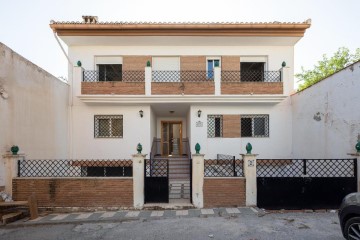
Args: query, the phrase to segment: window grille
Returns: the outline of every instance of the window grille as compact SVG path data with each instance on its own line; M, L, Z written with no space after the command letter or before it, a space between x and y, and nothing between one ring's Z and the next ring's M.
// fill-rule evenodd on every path
M95 115L94 118L94 130L95 130L94 134L95 138L122 138L123 136L123 116L121 115Z
M208 124L208 138L222 137L223 133L223 116L221 115L208 115L208 120L207 118Z
M241 137L269 137L269 115L241 115Z

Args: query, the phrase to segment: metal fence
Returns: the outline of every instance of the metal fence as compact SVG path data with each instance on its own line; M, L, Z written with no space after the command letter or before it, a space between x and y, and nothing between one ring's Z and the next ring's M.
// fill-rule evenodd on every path
M214 72L212 71L152 71L152 81L155 82L193 82L214 81Z
M18 160L18 177L125 177L132 176L132 160L79 160L59 159L54 160Z
M257 177L353 177L356 172L356 161L353 159L257 159Z
M144 82L145 80L145 71L134 71L108 72L88 70L87 70L83 72L83 82L104 82L113 81L132 82Z
M169 173L168 168L169 170L169 164L168 159L145 159L145 177L168 177Z
M223 155L218 154L218 159L205 159L204 162L204 176L207 177L242 177L244 176L243 167L243 160L239 159L235 159L235 156Z
M222 71L221 74L221 80L224 82L281 82L281 72L279 71Z

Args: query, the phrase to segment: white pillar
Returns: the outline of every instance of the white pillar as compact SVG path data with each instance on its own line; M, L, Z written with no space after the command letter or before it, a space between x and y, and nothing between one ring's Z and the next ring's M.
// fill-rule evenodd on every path
M290 68L288 67L284 67L280 69L281 73L281 81L283 84L283 94L288 96L289 95L294 91L294 78L292 77L290 77Z
M204 175L204 154L193 154L192 157L192 162L193 160L192 167L192 199L193 205L197 208L203 208L204 204L203 203L203 195Z
M17 155L10 154L7 154L3 155L4 164L5 176L5 192L10 195L12 196L12 179L18 176L18 160L24 160L25 156L24 154L15 154Z
M215 96L220 96L221 94L221 68L219 67L214 67L214 78L215 92Z
M73 80L71 88L72 88L72 93L70 93L70 97L76 98L74 97L81 95L81 84L83 80L83 73L84 69L82 67L74 66L73 69Z
M146 154L134 154L133 156L132 154L133 166L133 190L134 208L139 209L143 208L144 204L144 165Z
M357 159L357 191L360 192L360 175L359 177L360 173L360 153L350 153L347 155L353 156L351 157L356 157Z
M152 73L152 68L150 67L145 67L145 94L146 96L150 96L151 94L151 89Z
M244 174L246 179L246 206L256 206L257 204L257 189L256 168L256 160L257 154L241 154L243 161Z

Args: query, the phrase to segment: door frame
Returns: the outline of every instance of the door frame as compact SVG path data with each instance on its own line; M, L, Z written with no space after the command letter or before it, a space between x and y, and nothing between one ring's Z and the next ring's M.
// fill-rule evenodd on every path
M161 136L160 135L161 142L160 152L161 150L161 156L169 156L169 153L168 155L164 155L163 150L163 125L164 123L173 124L180 124L179 133L180 131L180 138L179 151L180 157L182 154L182 125L182 121L170 121L162 120L161 123L161 130L160 132ZM168 135L169 133L171 131L168 131ZM169 151L169 147L168 145L168 149Z

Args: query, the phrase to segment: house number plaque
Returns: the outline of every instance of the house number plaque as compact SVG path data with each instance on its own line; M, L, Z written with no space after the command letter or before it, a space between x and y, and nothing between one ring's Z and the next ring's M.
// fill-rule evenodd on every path
M256 160L248 160L248 167L254 167L254 161Z
M196 123L196 127L203 127L203 122L201 121L197 121Z

